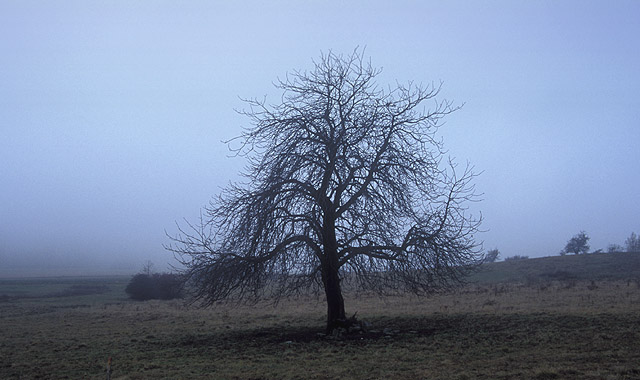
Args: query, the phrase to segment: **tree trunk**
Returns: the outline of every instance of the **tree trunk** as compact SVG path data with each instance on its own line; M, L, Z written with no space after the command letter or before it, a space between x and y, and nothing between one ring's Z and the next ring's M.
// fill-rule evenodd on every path
M335 219L333 205L329 198L325 196L323 207L324 211L323 226L323 241L324 257L321 263L322 267L322 278L326 296L327 304L327 333L332 333L334 329L342 326L345 322L344 300L341 291L339 271L339 262L337 250L337 243L335 229Z
M334 264L332 258L327 258L322 265L322 276L327 302L327 333L330 334L335 329L342 326L346 320L344 305L344 300L341 291L340 280L337 265L337 256ZM329 256L336 256L335 253Z

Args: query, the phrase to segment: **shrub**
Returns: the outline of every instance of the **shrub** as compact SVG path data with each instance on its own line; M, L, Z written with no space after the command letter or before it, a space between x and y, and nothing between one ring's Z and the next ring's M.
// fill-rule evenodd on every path
M180 278L177 274L168 273L156 274L140 273L133 276L125 291L131 299L143 301L144 300L157 299L168 300L182 297L182 282Z
M159 292L159 298L167 300L169 299L182 298L182 282L180 277L176 274L166 273L153 275L157 280L157 284Z
M515 256L507 257L503 260L507 261L520 260L524 260L529 258L528 256L518 255L513 255Z
M607 247L607 251L608 253L623 252L624 250L625 249L621 246L617 244L611 244Z

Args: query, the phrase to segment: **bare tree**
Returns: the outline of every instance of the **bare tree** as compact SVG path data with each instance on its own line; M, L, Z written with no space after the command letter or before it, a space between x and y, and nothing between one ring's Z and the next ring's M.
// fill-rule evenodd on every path
M448 101L435 101L440 86L398 85L385 90L377 86L375 78L381 72L363 59L363 53L357 50L347 57L330 53L322 56L311 72L294 72L275 85L283 92L281 104L269 105L263 100L247 100L248 110L241 112L250 118L252 126L236 139L242 143L236 151L250 161L245 173L246 183L231 185L204 209L199 222L180 229L167 248L175 253L196 290L195 296L206 305L224 299L247 300L292 295L304 289L323 290L327 301L327 330L332 331L346 322L342 288L345 282L357 289L383 293L405 291L423 294L446 288L459 282L466 271L481 261L480 248L473 238L481 220L468 215L467 203L477 199L471 181L475 176L469 164L461 170L450 160L445 160L442 144L434 135L443 117L457 109ZM432 101L432 109L425 109L425 101Z
M636 232L632 232L629 238L627 238L625 242L626 250L628 252L640 252L640 237L639 237L634 233Z
M154 271L153 270L154 265L152 261L148 260L147 260L144 265L142 271L139 273L147 274L145 275L150 276L152 275Z

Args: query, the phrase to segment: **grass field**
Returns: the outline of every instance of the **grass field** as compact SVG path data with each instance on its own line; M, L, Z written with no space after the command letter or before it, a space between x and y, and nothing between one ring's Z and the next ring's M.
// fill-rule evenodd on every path
M233 307L221 304L207 309L188 307L180 301L158 301L136 302L127 300L124 291L128 277L0 280L0 379L104 379L107 359L112 356L113 379L569 379L640 379L640 255L609 254L549 258L490 264L470 279L475 282L445 294L424 298L405 296L381 298L372 295L346 296L347 311L373 324L368 332L335 339L324 336L325 306L322 299L302 298L283 301L277 306L266 304Z

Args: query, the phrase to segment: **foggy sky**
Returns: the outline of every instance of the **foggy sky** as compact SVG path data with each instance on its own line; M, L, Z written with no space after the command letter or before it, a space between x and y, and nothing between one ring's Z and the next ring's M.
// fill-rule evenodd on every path
M186 1L1 1L0 10L0 276L135 273L149 259L162 271L174 258L162 248L183 218L193 220L206 203L242 170L244 160L230 157L224 141L239 134L249 121L233 110L243 108L242 98L267 96L267 102L278 103L279 95L271 83L295 69L310 70L321 52L349 53L358 46L364 47L374 66L385 68L378 80L381 85L407 81L444 83L440 97L465 106L449 117L439 133L450 155L463 165L467 160L483 173L475 183L484 200L471 206L474 213L482 212L485 232L476 237L489 249L498 247L503 256L522 255L533 257L556 255L570 237L584 229L591 237L591 249L605 248L610 243L622 244L632 231L640 233L640 213L638 164L640 160L640 1L490 1L486 2L352 1L188 2Z

